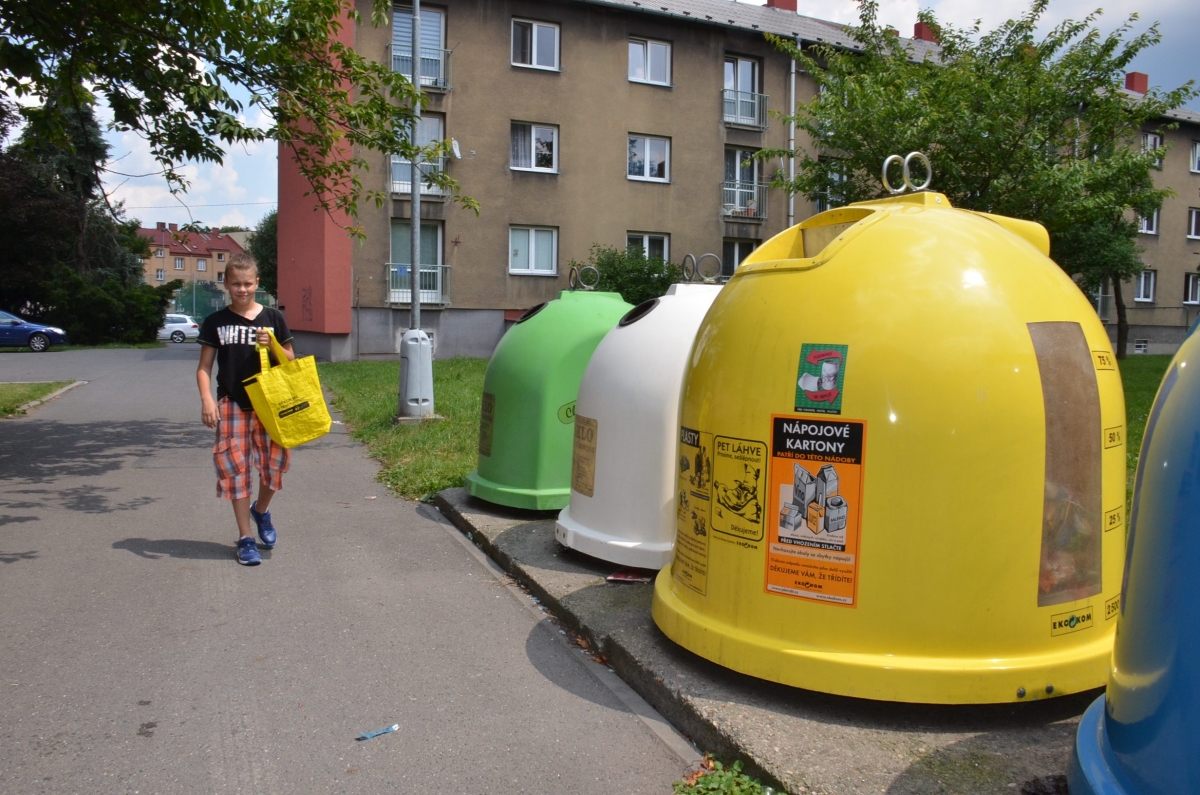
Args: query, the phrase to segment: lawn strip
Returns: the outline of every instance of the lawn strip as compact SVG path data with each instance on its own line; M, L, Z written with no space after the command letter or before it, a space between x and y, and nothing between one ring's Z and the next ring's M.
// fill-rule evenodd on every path
M22 406L33 401L38 400L74 382L72 381L58 381L56 382L17 383L0 383L0 416L11 416Z
M365 443L371 455L383 464L378 479L406 499L429 500L441 489L461 486L465 477L476 465L482 383L488 360L456 358L434 361L435 410L443 419L412 425L394 425L393 420L397 411L399 374L399 363L362 361L319 365L322 382L334 395L334 405L342 414L354 438Z

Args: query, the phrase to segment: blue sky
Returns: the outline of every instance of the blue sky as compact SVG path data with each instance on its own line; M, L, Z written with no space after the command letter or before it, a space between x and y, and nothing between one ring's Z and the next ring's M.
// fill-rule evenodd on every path
M229 150L223 165L189 164L184 169L192 183L186 195L172 197L161 177L130 178L113 176L106 182L115 199L125 201L129 216L140 220L149 227L158 221L181 223L197 221L216 226L241 225L251 227L274 206L277 196L277 152L274 142ZM1136 11L1142 16L1133 29L1139 33L1158 20L1163 39L1160 45L1140 55L1131 68L1148 73L1152 87L1174 88L1193 78L1200 84L1200 59L1195 57L1195 39L1200 30L1200 3L1195 0L1107 0L1100 23L1101 30L1111 30ZM919 8L931 8L940 19L964 28L981 18L985 30L1026 11L1029 0L880 0L880 20L910 36ZM126 174L143 174L157 170L144 141L132 134L109 133L113 158L120 158L111 168ZM847 23L857 20L857 4L850 0L798 0L800 14ZM1046 19L1050 25L1067 18L1078 19L1095 10L1099 0L1052 0ZM1200 112L1200 100L1193 100L1187 107ZM762 6L764 0L745 0Z

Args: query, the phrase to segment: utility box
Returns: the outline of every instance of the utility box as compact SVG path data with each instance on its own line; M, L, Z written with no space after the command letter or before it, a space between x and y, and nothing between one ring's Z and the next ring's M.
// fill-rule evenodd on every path
M569 501L575 405L584 371L597 345L631 307L615 292L564 291L554 300L529 309L502 337L485 373L481 415L478 468L467 477L468 493L492 503L516 508L546 510L563 508Z
M1120 590L1125 506L1125 417L1121 382L1107 335L1088 299L1048 255L1049 235L1035 223L956 209L940 194L925 192L841 207L815 216L764 243L744 261L717 298L697 334L682 389L680 425L711 453L711 484L686 492L696 518L679 521L673 564L656 578L653 619L670 639L702 657L748 675L813 690L870 699L936 703L1020 702L1089 690L1106 682L1114 625L1100 614ZM695 448L680 444L679 454L692 458ZM704 520L706 536L693 531Z
M669 564L678 521L686 523L692 536L696 532L693 512L707 516L708 506L693 504L693 495L703 493L711 467L711 452L680 429L678 407L683 375L700 324L721 289L720 285L680 284L672 286L666 295L633 308L598 346L584 375L577 406L570 505L559 514L555 537L565 546L619 565L657 569Z
M1200 507L1200 337L1193 326L1161 383L1146 428L1135 480L1123 593L1097 604L1091 620L1118 625L1106 692L1089 707L1079 725L1068 777L1071 795L1173 795L1200 791L1200 640L1200 533L1197 526Z

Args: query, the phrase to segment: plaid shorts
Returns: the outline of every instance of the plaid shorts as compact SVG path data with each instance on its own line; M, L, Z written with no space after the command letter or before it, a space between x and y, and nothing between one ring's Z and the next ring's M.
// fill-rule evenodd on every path
M232 500L251 496L253 487L253 469L260 471L262 482L275 491L282 489L282 476L290 467L290 451L272 441L255 412L242 410L232 399L222 397L218 402L219 419L213 451L217 480L217 497Z

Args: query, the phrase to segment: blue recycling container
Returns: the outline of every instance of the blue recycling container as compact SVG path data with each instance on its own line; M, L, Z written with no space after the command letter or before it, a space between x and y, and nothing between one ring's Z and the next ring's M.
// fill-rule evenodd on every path
M1107 691L1086 712L1079 727L1068 776L1070 795L1181 795L1200 792L1200 337L1194 325L1162 380L1146 429L1135 484L1122 590L1119 603L1104 606L1106 615L1114 613L1118 623Z

